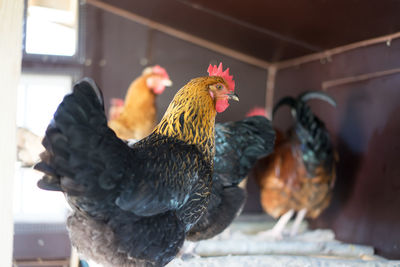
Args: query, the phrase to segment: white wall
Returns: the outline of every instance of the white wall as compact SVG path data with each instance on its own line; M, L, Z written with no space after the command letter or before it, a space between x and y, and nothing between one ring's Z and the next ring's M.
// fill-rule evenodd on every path
M16 146L15 142L17 89L21 66L22 32L23 8L23 0L0 0L0 126L0 209L0 266L12 266L12 260L13 221L12 202L13 182L14 176Z

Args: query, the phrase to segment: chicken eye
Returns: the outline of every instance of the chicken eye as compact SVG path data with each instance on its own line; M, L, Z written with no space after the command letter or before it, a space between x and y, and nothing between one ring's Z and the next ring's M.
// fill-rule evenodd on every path
M216 88L219 90L222 90L223 88L223 86L219 84L217 86L216 84Z

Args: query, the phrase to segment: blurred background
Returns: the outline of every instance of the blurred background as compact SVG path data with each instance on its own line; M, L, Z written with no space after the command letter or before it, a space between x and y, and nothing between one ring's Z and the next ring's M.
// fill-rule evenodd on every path
M317 219L310 222L311 227L332 228L339 240L373 246L378 254L393 259L400 259L400 118L397 113L400 109L400 38L399 1L385 0L380 2L348 0L333 1L319 0L248 1L162 0L135 1L127 0L26 0L24 12L22 72L18 90L17 126L26 128L41 137L57 106L75 81L84 76L92 77L103 91L107 111L111 98L123 98L130 83L148 66L158 64L165 68L174 84L157 98L158 120L162 116L175 93L192 78L205 75L208 65L222 62L234 76L240 103L235 103L225 112L217 116L217 122L243 119L248 111L255 106L265 107L269 112L277 100L286 95L296 96L306 90L323 90L337 101L336 109L318 102L310 104L314 111L325 123L339 152L338 174L332 205ZM36 266L37 259L47 266L67 266L71 251L65 221L68 209L62 194L39 190L35 184L41 175L33 170L17 166L14 187L14 259L16 266ZM248 199L243 214L258 214L263 212L260 205L258 190L251 176L247 185ZM292 122L289 112L279 112L275 120L278 128L285 129Z

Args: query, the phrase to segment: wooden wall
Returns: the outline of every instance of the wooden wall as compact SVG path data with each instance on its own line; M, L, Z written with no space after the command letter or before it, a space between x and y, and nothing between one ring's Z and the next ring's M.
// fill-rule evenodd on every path
M13 226L12 200L14 172L16 153L15 139L16 133L16 116L17 88L21 65L22 24L23 4L23 0L5 0L0 2L0 42L0 120L2 127L0 133L0 145L2 152L0 155L0 249L0 266L11 266L12 262Z
M279 70L276 78L274 102L287 95L295 96L306 90L321 90L323 86L333 85L330 81L345 78L356 81L326 88L326 92L337 101L337 109L316 100L312 102L312 107L316 114L324 121L331 132L340 157L337 181L331 206L324 212L320 218L312 222L312 227L332 228L340 240L371 245L382 255L391 258L400 258L400 162L399 158L400 146L400 40L394 40L388 45L384 43L367 47L362 47L334 56L328 60L316 61ZM276 116L276 125L285 129L292 121L287 108L282 108ZM394 74L379 76L386 71L391 70Z

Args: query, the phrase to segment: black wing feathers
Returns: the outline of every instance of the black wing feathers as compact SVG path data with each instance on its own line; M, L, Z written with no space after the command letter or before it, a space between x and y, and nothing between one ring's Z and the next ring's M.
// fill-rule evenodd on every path
M269 120L261 116L253 116L237 122L229 122L216 125L215 143L216 151L214 162L214 179L221 179L226 187L227 186L240 183L247 175L257 160L262 157L271 153L274 145L275 133Z
M197 241L211 238L225 230L240 213L245 203L247 195L245 190L237 186L223 187L220 183L213 181L213 185L211 193L211 197L207 211L201 218L197 224L189 231L186 238L191 241Z

